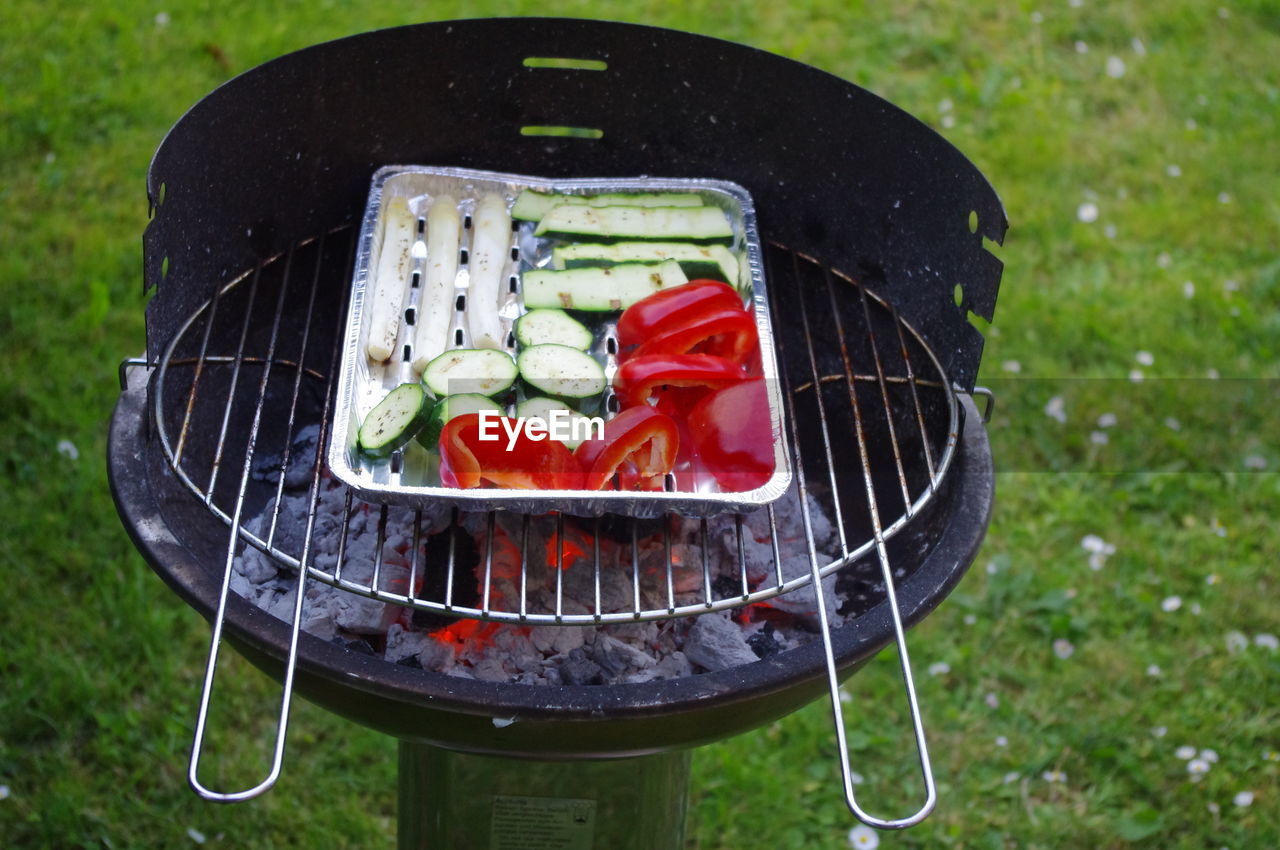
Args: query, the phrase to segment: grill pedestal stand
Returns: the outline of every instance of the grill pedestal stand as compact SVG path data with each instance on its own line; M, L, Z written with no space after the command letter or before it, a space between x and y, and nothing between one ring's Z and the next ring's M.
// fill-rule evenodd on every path
M460 753L409 741L399 742L398 847L402 850L437 850L460 847L494 850L589 850L596 847L617 850L676 850L683 847L692 751L683 750L629 759L581 761L529 761Z

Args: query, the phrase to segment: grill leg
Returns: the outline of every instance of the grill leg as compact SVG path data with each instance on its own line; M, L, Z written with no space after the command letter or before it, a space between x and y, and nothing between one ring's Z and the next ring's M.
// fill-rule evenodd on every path
M605 850L677 850L683 848L690 773L691 750L611 761L531 761L456 753L418 743L401 741L399 747L398 847L402 850L444 850L448 848L475 848L479 850Z

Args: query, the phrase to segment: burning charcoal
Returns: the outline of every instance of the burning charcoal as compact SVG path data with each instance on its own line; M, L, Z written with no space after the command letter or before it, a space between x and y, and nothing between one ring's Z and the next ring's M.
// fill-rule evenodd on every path
M594 631L588 627L564 626L539 626L531 629L529 636L534 646L541 652L548 655L557 655L567 653L582 646L586 636L587 631Z
M570 652L568 656L560 663L559 668L560 677L564 684L571 685L597 685L603 683L603 670L598 664L586 657L582 649L578 648Z
M598 664L613 677L618 677L629 669L646 669L655 665L654 659L640 650L612 636L602 634L597 636L594 646L593 656Z
M452 645L444 643L428 636L428 640L424 641L422 648L418 655L418 659L422 667L427 670L441 672L447 671L452 673L457 665L455 663L455 655Z
M763 628L747 638L747 644L759 659L764 659L776 654L783 649L774 635L774 627L767 622Z
M426 642L434 640L423 632L408 631L398 623L394 623L389 626L386 635L386 647L384 653L384 659L393 663L397 663L407 657L416 657L422 652Z
M297 489L307 486L310 482L316 457L316 449L319 436L319 424L315 423L299 431L289 448L289 465L286 471L284 484L286 489ZM250 476L255 480L274 484L279 480L283 454L262 455L253 465Z
M705 614L696 618L685 639L684 652L690 661L712 672L757 661L757 656L747 644L740 627L722 614Z
M741 581L738 576L720 575L712 583L712 590L715 598L720 599L729 599L742 596L742 590Z
M472 672L475 678L483 681L498 682L508 682L512 677L505 669L501 661L497 658L487 657L472 667Z
M398 665L419 669L423 669L423 665L417 656L407 656L400 659L395 662Z

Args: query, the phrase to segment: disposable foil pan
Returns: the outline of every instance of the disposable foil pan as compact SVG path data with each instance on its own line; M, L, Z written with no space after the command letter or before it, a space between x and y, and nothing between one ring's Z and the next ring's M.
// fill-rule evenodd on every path
M668 512L702 516L751 510L776 500L787 491L792 477L759 236L751 197L743 187L731 182L710 179L622 178L558 179L459 168L393 165L380 168L374 175L360 231L345 330L337 396L327 456L331 473L363 499L418 508L443 503L470 511L500 509L533 514L556 511L587 517L610 513L650 518ZM774 473L764 485L751 491L721 492L712 479L693 481L692 476L668 475L667 492L559 490L459 489L441 485L437 456L413 442L387 459L372 459L357 451L358 427L370 410L395 386L419 378L412 368L413 329L401 321L396 353L385 363L372 362L365 350L370 329L374 280L383 238L385 204L403 196L420 222L417 243L413 246L403 309L415 309L423 288L409 285L415 272L425 281L427 261L422 221L433 199L444 193L458 199L461 213L469 218L478 197L491 191L503 194L511 203L524 188L569 193L681 191L698 194L704 203L727 211L735 236L730 248L740 263L738 286L756 317L769 405L775 464ZM520 272L550 265L551 251L547 241L533 237L533 223L521 222L512 235L512 249L505 273L510 290L500 315L510 348L514 344L509 330L523 310L519 289ZM469 282L468 258L472 228L464 225L449 339L453 348L467 347L466 295ZM590 353L600 360L610 378L617 364L607 342L615 315L592 328L597 340Z

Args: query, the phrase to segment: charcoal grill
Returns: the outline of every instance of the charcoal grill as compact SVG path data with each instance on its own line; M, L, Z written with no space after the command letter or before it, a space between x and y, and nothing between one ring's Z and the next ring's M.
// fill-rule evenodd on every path
M1007 225L998 197L972 163L923 124L870 93L807 66L719 40L639 26L555 18L443 22L375 32L313 47L260 66L211 93L177 123L155 155L147 182L154 215L143 239L148 355L124 362L108 452L113 494L127 530L161 577L215 625L190 768L191 784L208 800L235 801L264 792L280 773L292 692L401 739L401 844L421 847L433 828L413 797L426 781L486 774L474 765L521 758L609 768L615 759L640 759L667 800L652 832L620 830L648 847L680 839L688 757L663 755L758 726L830 692L846 802L860 820L885 829L911 826L927 816L936 798L904 631L938 605L971 563L989 520L994 480L983 421L972 400L982 341L968 314L992 318L1001 268L983 241L1001 242ZM774 570L762 581L739 559L732 588L713 582L704 557L700 595L676 597L669 539L663 568L646 575L632 558L630 604L606 609L600 598L600 534L636 540L640 520L597 519L588 563L596 576L595 604L584 611L564 609L560 568L532 576L523 550L513 599L492 597L490 550L476 599L457 597L456 512L442 533L449 542L443 564L412 563L407 590L383 586L380 555L367 582L344 577L345 552L325 569L310 549L356 232L370 175L383 164L416 162L556 176L661 174L734 180L757 199L804 536L786 543L773 536ZM438 616L525 624L592 625L683 617L755 604L869 565L882 580L882 599L840 627L819 603L820 640L752 664L680 679L625 685L541 687L460 679L389 664L299 632L303 585L313 580ZM872 816L856 802L837 691L839 681L892 641L898 648L927 798L916 812L896 819ZM223 635L255 663L285 682L273 763L265 781L240 792L213 792L197 775L215 663ZM231 563L241 545L257 547L296 572L298 592L290 625L230 593ZM312 508L301 536L246 527L296 467L308 473ZM815 504L835 522L839 544L829 558L815 548L810 512ZM391 506L367 505L348 491L345 516L368 509L384 535ZM427 569L446 573L434 592L415 588ZM413 553L428 534L421 509L413 515ZM299 448L295 437L312 423L320 426L319 442ZM795 554L807 563L804 574L784 575L780 566ZM744 559L742 516L727 519ZM520 519L524 523L565 523L556 515ZM706 539L712 521L701 519L691 532Z

